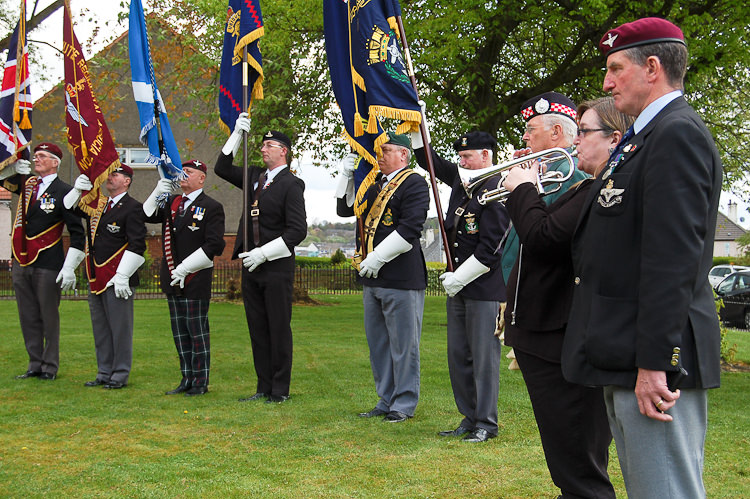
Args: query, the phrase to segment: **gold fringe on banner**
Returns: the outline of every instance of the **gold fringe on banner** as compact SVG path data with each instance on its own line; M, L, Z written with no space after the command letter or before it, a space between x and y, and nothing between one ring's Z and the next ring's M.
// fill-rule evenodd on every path
M363 121L361 114L357 111L354 116L354 129L355 137L363 136L364 132Z

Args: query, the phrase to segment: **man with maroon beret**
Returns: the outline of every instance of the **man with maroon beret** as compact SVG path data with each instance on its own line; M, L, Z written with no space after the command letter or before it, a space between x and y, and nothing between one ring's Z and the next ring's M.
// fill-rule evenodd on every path
M206 164L195 159L182 164L184 176L179 182L183 194L162 198L170 193L174 182L167 178L159 180L156 187L143 206L147 222L162 223L163 254L160 280L162 289L167 296L173 336L179 359L182 378L179 385L165 394L170 395L183 393L187 396L204 395L208 390L210 363L210 334L208 318L213 272L213 258L222 254L225 245L224 236L224 212L222 204L206 195L203 190L207 169Z
M30 162L21 158L5 168L0 176L16 173L4 180L3 187L20 195L12 235L13 262L12 277L19 314L20 325L29 359L27 371L15 378L20 379L35 377L45 380L55 380L59 363L59 328L60 323L58 309L62 290L75 289L75 270L83 259L84 233L81 219L63 208L63 199L72 187L60 180L56 174L64 153L57 145L45 142L35 146L33 158L35 176L31 174ZM66 226L70 236L70 247L64 256L62 234Z
M84 190L91 190L93 186L85 174L78 176L73 189L64 199L65 207L89 219L90 240L87 249L87 267L90 291L88 298L95 345L98 370L96 378L84 384L88 387L102 386L106 389L121 389L127 385L132 364L133 326L133 299L134 289L139 283L137 271L144 261L146 231L142 204L129 196L128 191L132 183L133 171L128 165L122 164L108 175L105 185L109 197L100 196L98 209L90 216L75 206Z
M573 303L563 347L563 373L570 382L603 387L608 416L629 498L705 497L702 475L707 416L707 389L720 386L720 333L712 291L706 276L712 264L713 238L722 179L722 166L712 137L701 119L683 98L683 80L687 63L687 48L680 28L663 19L645 18L614 28L603 35L599 47L608 59L603 89L612 94L617 110L637 118L592 186L574 237L572 250L575 274Z

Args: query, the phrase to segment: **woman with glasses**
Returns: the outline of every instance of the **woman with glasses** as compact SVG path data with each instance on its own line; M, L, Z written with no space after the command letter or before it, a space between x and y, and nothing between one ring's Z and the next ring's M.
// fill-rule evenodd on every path
M573 186L548 207L543 201L535 186L539 167L525 169L518 167L510 171L502 185L512 193L505 204L522 244L519 257L507 283L508 302L505 314L505 344L513 347L529 393L551 477L562 493L561 497L614 498L615 494L607 473L608 453L611 437L601 389L572 384L564 379L561 368L561 350L573 293L574 281L571 252L571 239L591 185L589 178ZM585 102L578 107L579 129L574 144L577 148L578 168L595 177L601 175L624 132L632 123L632 119L616 111L612 97Z

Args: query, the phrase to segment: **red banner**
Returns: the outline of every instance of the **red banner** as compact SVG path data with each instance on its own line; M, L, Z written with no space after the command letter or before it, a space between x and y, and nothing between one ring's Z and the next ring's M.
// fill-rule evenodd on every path
M83 195L79 203L80 209L92 216L98 205L101 184L105 182L108 175L120 165L119 158L102 112L93 93L89 71L80 45L73 31L69 2L66 0L64 11L63 47L65 79L66 119L69 147L76 160L80 172L87 175L95 188Z

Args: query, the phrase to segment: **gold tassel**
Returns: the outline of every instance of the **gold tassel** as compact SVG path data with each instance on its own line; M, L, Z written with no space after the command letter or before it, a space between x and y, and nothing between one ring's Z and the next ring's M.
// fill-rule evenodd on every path
M367 129L368 133L373 134L377 133L378 131L378 122L377 117L375 114L371 113L369 117L369 119Z
M20 128L24 130L28 130L32 129L32 125L30 120L29 117L28 110L24 109L23 115L23 119L22 119L20 124Z
M84 139L82 137L81 142L82 157L86 158L88 157L88 153L86 143Z
M14 103L13 118L14 122L19 122L21 119L18 100Z
M359 112L356 112L354 116L354 129L355 137L358 137L364 135L364 129L362 121L363 121L361 116Z

